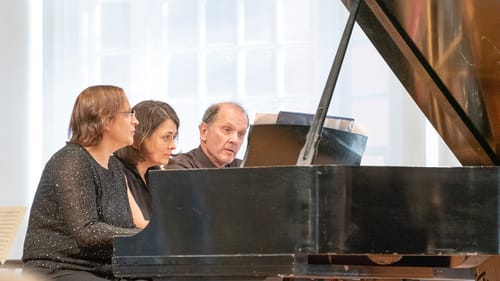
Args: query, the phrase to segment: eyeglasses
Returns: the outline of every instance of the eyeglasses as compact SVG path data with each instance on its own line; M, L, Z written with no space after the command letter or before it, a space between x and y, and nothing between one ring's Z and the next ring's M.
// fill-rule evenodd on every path
M115 113L119 114L128 114L129 116L129 118L135 118L135 110L130 110L132 111L118 112Z

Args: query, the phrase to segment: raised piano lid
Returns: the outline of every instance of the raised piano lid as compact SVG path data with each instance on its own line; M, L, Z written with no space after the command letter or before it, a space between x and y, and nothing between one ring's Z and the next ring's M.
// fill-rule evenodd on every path
M393 0L364 0L359 11L357 22L426 116L458 159L462 165L500 165L500 33L498 28L500 24L500 0L413 0L409 1ZM348 8L354 0L342 0Z

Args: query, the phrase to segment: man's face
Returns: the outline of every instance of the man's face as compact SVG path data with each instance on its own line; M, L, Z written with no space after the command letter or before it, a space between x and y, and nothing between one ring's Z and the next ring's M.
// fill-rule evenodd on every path
M232 162L235 158L240 148L244 141L248 126L248 121L245 113L240 110L237 106L225 104L227 105L222 105L214 121L209 124L202 122L200 125L200 134L201 146L204 151L213 164L220 168Z

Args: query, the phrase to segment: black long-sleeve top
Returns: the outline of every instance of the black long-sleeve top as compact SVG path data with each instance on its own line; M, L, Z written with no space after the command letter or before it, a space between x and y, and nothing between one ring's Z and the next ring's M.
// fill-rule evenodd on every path
M56 269L69 269L84 270L104 274L111 274L112 240L115 235L133 235L139 231L134 225L128 200L124 175L121 167L117 159L111 156L107 169L101 166L82 146L75 144L68 144L53 155L46 165L40 180L31 209L27 231L24 243L23 262L28 266L40 267Z
M126 162L125 160L119 158L117 159L121 161L126 178L127 178L128 186L136 202L142 213L145 220L150 220L152 215L152 194L150 189L147 184L143 180L135 165ZM157 170L160 168L155 166L148 169L148 171L153 170ZM146 181L148 181L147 172L146 174Z
M202 149L200 145L198 147L186 153L179 154L172 159L165 167L167 169L185 169L208 168L217 168L211 161ZM235 158L232 162L224 166L224 168L240 167L243 160Z

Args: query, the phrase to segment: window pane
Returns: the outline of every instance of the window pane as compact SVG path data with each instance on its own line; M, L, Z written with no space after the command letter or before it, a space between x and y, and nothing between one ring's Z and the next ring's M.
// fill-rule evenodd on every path
M352 54L348 57L351 63L352 91L359 94L371 95L376 94L383 94L388 92L389 86L388 74L391 72L388 66L378 53L376 49L371 46L365 44L359 45L360 44L352 46Z
M106 84L112 84L121 87L125 89L129 89L130 79L131 81L130 68L130 60L128 55L114 55L110 56L105 56L101 57L101 75L100 79L101 83Z
M231 0L206 0L206 39L208 45L221 44L236 44L237 35L237 22L236 15L237 9L236 7L237 1Z
M246 52L245 61L246 66L245 69L245 80L246 96L273 96L276 92L276 56L273 50L254 50Z
M247 43L274 43L276 35L276 0L251 0L249 1L245 1L245 39Z
M358 113L355 117L357 123L368 129L369 140L368 141L370 146L385 146L391 143L389 138L390 126L388 101L384 96L379 98L369 98L353 101L352 105L353 111Z
M111 2L101 4L101 24L100 28L101 32L100 38L101 42L101 48L106 49L125 49L129 48L130 40L129 41L130 27L129 21L130 19L130 11L128 2Z
M294 47L285 49L284 54L284 93L286 96L295 95L309 95L314 89L313 80L314 82L314 73L313 52L310 48L302 47L304 48L299 47L293 48Z
M194 48L198 46L198 39L199 35L198 26L198 0L172 0L168 2L168 45L172 48Z
M236 95L237 89L236 87L237 83L237 77L236 56L235 51L229 50L227 51L212 51L207 54L207 95L210 97L229 97Z
M284 38L285 42L302 42L306 41L311 40L313 33L311 11L311 1L295 0L288 0L283 2L284 8L283 12L284 16Z
M187 53L185 54L176 54L169 57L168 72L168 97L189 98L198 98L198 58L197 53Z

